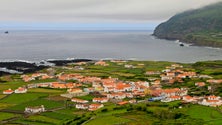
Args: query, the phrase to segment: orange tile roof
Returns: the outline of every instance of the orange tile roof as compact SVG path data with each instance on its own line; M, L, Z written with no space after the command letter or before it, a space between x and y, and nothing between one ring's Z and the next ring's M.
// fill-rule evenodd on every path
M121 101L123 102L119 102L118 105L124 105L130 103L127 101Z
M8 92L6 93L15 92L13 90L9 89L7 90L2 91L4 92Z

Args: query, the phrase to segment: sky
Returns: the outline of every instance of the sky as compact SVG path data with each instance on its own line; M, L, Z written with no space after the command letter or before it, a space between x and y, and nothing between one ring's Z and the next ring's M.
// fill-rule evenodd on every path
M222 1L222 0L0 0L0 30L13 29L153 29L157 25L162 22L167 20L174 15L190 9L194 9L214 3Z

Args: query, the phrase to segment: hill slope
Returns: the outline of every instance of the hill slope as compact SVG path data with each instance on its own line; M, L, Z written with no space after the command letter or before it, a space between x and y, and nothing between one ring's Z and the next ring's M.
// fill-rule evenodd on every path
M203 46L222 47L222 2L220 3L214 4L203 8L184 12L176 15L169 19L168 21L161 24L157 26L155 30L153 35L163 39L178 39L184 42L191 43L195 45Z

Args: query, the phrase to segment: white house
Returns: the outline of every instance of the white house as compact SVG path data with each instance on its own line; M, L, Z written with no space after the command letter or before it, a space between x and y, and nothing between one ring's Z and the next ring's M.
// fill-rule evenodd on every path
M107 98L93 98L93 100L91 101L95 102L104 103L108 102L109 99Z
M88 103L90 101L81 99L76 98L72 98L71 100L72 102L81 103Z
M26 107L24 112L26 113L33 114L38 113L45 112L45 110L44 105L39 106L31 107Z
M27 91L27 89L25 88L20 87L14 91L16 92L14 93L26 93Z
M197 103L203 105L208 106L213 106L214 107L222 105L222 99L221 101L219 96L217 96L212 95L207 97L201 101L200 101Z
M89 108L89 105L87 104L76 104L75 108L76 107L78 109L84 109L84 110Z
M94 111L100 108L104 107L104 105L102 104L93 104L89 105L89 111Z
M3 94L12 94L14 91L10 89L6 90L5 91L4 89Z
M205 100L199 102L197 103L202 105L209 106L213 106L214 107L222 105L222 101L220 100L211 100L203 99Z
M107 94L107 98L118 99L122 99L126 98L126 94L124 93L114 93L110 94Z

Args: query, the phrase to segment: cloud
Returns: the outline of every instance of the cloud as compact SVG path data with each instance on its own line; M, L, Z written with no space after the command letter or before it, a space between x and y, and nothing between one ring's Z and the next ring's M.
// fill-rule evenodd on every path
M197 8L213 3L218 2L222 0L0 0L0 20L7 22L7 21L14 22L56 22L97 22L131 22L129 23L138 22L142 22L163 21L178 13L189 9L193 9Z

